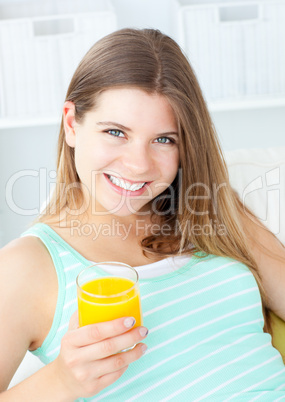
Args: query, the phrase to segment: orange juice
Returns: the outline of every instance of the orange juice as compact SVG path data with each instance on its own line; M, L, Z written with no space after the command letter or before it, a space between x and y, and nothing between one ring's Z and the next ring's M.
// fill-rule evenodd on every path
M142 325L142 317L140 297L138 286L132 280L119 277L100 277L102 278L92 280L82 285L78 292L79 325L82 326L94 323L107 321L126 316L134 317L136 320L134 327Z

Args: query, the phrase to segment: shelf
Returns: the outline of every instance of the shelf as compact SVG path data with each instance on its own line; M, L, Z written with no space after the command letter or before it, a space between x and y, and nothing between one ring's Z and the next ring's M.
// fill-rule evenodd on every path
M17 117L13 118L0 118L0 130L13 128L34 127L40 126L59 125L61 120L61 117L57 117L53 116L49 117L41 116L43 117L35 117L21 118Z
M285 107L285 96L280 97L261 97L245 98L223 101L212 102L208 102L208 107L211 112L222 112L239 110L262 109L266 108Z
M285 96L281 97L274 97L270 98L268 97L248 98L223 101L215 102L208 102L208 107L210 112L218 112L237 111L242 110L261 109L268 108L285 107ZM13 128L34 127L39 126L60 125L61 116L40 116L42 117L15 118L0 118L0 130L8 129Z

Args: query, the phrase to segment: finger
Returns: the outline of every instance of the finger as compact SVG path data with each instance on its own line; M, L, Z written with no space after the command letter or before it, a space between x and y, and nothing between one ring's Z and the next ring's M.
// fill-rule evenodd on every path
M135 319L132 317L125 317L113 320L95 324L87 325L74 330L72 334L72 339L71 341L74 346L79 347L90 345L94 343L99 342L104 339L116 336L125 332L131 329L135 323Z
M78 310L76 310L72 315L69 322L69 326L68 329L71 330L77 329L79 326Z
M87 360L96 360L105 358L116 354L128 348L132 347L140 342L147 336L148 332L147 328L143 327L137 327L123 334L110 338L104 339L91 345L81 348L81 358Z
M145 352L146 345L141 343L133 349L127 352L121 353L95 362L94 368L96 372L95 376L100 380L101 380L103 376L110 374L115 373L127 367L132 363L142 357Z
M98 393L102 390L103 390L108 386L112 384L118 380L124 373L128 368L128 365L120 370L104 375L97 379L97 382L96 393Z

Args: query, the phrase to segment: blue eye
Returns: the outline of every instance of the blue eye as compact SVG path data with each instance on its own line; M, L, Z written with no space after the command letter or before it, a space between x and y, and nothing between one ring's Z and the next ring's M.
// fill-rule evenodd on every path
M159 137L158 139L157 137L157 142L161 144L168 144L175 143L175 142L172 138L166 137Z
M121 137L121 135L120 135L121 133L123 137L124 136L123 132L119 130L113 129L109 130L107 130L107 134L108 133L113 136L116 137Z

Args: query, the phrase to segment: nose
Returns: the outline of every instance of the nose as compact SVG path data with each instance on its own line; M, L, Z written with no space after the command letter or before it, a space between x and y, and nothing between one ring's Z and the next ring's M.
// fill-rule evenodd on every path
M154 165L154 161L151 150L150 148L141 144L134 144L127 149L123 156L122 160L125 167L133 177L134 178L140 178L138 177L151 172Z

